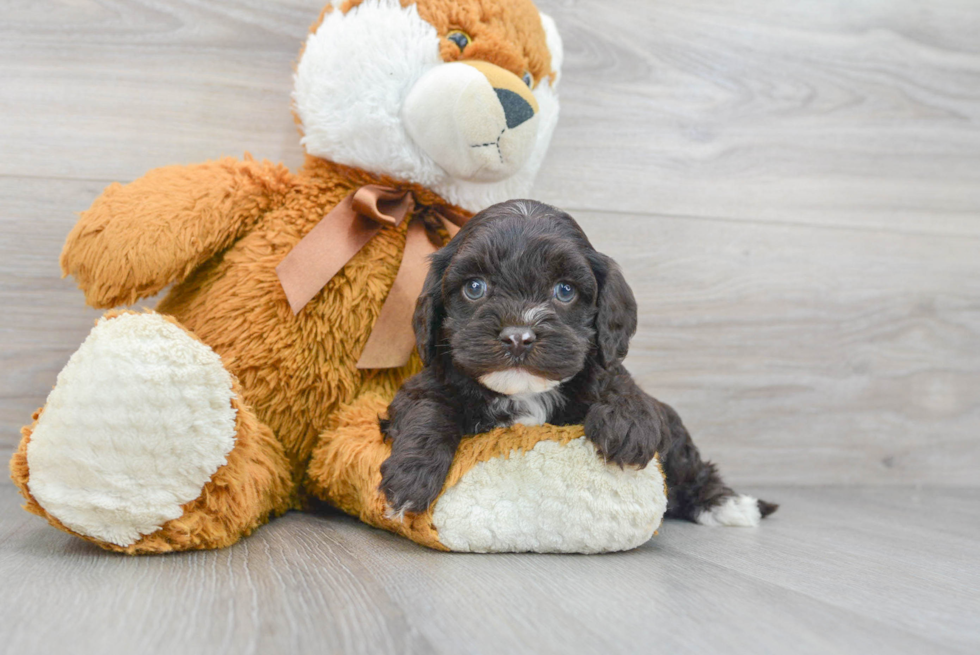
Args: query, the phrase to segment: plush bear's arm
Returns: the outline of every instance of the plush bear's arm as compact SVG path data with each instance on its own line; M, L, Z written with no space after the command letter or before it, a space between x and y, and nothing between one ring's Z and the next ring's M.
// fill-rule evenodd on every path
M83 213L68 237L61 256L62 273L75 277L90 306L104 308L133 303L140 298L153 295L172 282L184 279L198 266L245 234L265 212L277 206L294 181L287 167L266 162L256 162L247 155L245 160L230 158L189 166L170 166L157 169L127 185L113 184Z

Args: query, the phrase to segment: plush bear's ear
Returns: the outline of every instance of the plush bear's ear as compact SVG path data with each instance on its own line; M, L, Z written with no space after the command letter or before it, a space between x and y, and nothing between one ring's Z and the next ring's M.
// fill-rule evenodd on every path
M418 352L423 364L427 365L434 360L445 311L442 296L442 285L443 277L456 250L455 239L446 246L430 256L430 267L421 293L417 301L413 317L413 326Z
M610 257L596 252L593 264L593 270L599 284L597 302L598 310L595 321L597 345L604 365L609 367L619 363L626 357L630 340L637 330L637 302L618 265Z

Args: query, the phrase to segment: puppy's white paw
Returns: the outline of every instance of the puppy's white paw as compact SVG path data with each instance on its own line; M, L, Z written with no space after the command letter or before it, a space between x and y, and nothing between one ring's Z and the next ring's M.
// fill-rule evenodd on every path
M727 498L720 504L709 510L704 511L696 518L699 524L707 526L754 527L758 526L762 517L757 498L745 495L738 495Z

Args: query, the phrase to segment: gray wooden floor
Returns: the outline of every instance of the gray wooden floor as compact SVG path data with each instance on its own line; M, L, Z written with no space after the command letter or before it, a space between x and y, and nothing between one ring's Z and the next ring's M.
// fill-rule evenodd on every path
M563 31L566 45L561 121L537 188L538 197L571 210L601 249L620 261L641 303L641 326L627 363L644 387L679 409L703 449L739 488L782 503L782 510L758 530L710 530L672 522L637 552L605 557L463 556L432 553L337 515L288 515L229 551L133 560L100 553L19 510L14 487L0 484L0 652L445 652L980 652L980 38L980 4L974 0L862 0L772 3L767 0L539 0ZM58 252L75 218L110 181L130 181L156 166L250 153L297 167L303 159L288 107L293 60L322 0L0 0L0 338L0 456L16 444L19 432L97 316L58 269Z
M785 508L761 529L712 529L671 521L648 544L632 552L606 556L470 555L436 553L338 514L289 514L228 550L171 556L130 558L109 554L16 512L14 490L0 489L0 631L0 651L14 655L29 653L365 653L750 653L976 653L980 643L980 570L977 566L980 490L918 490L911 488L758 487L750 490L783 502Z

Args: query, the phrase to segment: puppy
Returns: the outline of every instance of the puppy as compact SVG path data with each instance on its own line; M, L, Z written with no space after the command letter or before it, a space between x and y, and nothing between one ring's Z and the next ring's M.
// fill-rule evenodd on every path
M737 494L724 484L714 464L704 462L675 410L642 392L622 364L637 326L637 304L617 264L594 249L576 221L559 209L524 199L494 205L472 218L446 247L435 253L412 322L425 369L405 383L390 405L380 427L393 446L390 457L383 463L381 488L394 514L425 511L440 493L461 438L507 425L584 424L585 433L606 460L622 466L645 467L658 452L669 490L667 515L709 525L755 525L778 506Z

